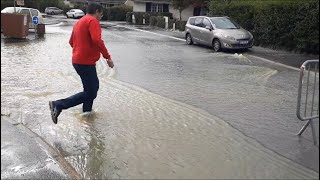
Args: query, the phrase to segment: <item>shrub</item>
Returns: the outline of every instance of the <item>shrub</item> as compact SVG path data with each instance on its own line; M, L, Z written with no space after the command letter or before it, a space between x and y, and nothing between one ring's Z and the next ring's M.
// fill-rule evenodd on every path
M104 20L115 21L126 21L127 19L127 13L132 12L133 10L133 8L129 6L123 5L121 6L115 6L110 8L104 9L103 14L105 15L101 18Z
M283 0L273 1L269 0L263 1L245 0L232 1L229 3L220 3L215 0L210 4L210 15L225 15L230 17L239 23L244 28L252 32L255 38L255 45L265 46L277 49L281 48L296 51L310 53L319 54L319 1L315 0L306 0L302 1L292 0Z
M145 19L145 24L150 24L150 17L153 16L166 16L170 18L168 19L172 19L173 16L172 13L161 13L145 12L133 12L133 16L134 15L136 20L136 24L141 25L143 25L143 19Z

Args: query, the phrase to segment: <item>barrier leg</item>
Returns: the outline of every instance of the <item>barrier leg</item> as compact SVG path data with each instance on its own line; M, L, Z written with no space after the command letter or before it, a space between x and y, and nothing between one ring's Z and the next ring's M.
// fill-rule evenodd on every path
M314 145L318 145L317 144L316 132L314 126L314 125L312 120L310 120L311 127L312 131L313 141L314 139Z
M311 121L310 119L302 128L299 132L298 135L299 136L303 135L302 134L309 125Z

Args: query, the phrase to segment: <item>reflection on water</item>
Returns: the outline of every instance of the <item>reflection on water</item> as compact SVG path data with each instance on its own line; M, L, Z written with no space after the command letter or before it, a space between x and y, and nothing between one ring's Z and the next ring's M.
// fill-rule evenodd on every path
M57 126L51 122L47 101L69 96L82 89L80 80L70 65L71 51L68 44L68 35L58 33L47 35L46 40L35 43L25 43L8 45L1 41L1 69L1 110L9 110L13 118L19 118L34 131L41 135L63 155L85 179L139 178L154 178L159 179L170 178L177 179L186 178L190 179L209 178L229 178L245 179L249 178L278 179L301 179L316 178L318 174L305 168L274 153L232 128L223 121L199 109L149 92L141 88L124 83L113 78L117 76L117 70L109 70L103 60L97 64L97 70L100 77L100 89L94 105L96 111L92 116L82 117L79 106L62 112ZM265 83L265 79L278 72L267 69L260 68L252 69L248 68L241 78L245 78L249 81L253 81L248 74L256 73L259 78L259 83ZM178 60L175 64L167 68L178 68L173 72L183 77L183 62ZM235 69L229 69L238 77L237 73L242 73Z

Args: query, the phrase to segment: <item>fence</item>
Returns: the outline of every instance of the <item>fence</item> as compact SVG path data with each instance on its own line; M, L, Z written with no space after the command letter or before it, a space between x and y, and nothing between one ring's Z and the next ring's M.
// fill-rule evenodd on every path
M298 94L297 109L296 113L298 118L302 121L307 121L307 122L302 128L299 132L298 134L300 137L309 125L311 126L311 127L314 144L317 144L317 138L313 120L318 119L319 119L319 60L309 60L305 62L304 62L300 69L300 74Z

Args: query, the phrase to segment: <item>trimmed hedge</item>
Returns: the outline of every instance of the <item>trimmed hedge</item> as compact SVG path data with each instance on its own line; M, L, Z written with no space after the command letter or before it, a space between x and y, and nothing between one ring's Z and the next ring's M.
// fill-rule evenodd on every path
M128 12L126 15L126 21L130 23L132 23L132 16L133 12Z
M248 1L241 0L236 1L232 1L229 3L217 3L217 1L213 1L210 6L210 15L224 15L232 18L244 28L252 32L255 38L255 45L270 47L276 49L284 49L288 50L308 53L319 54L319 0L305 0L301 1L293 0L282 0L274 1L268 0L262 1L246 0Z
M176 24L176 29L181 31L185 31L185 28L187 21L177 21L175 22Z
M115 6L110 8L104 9L103 14L102 20L117 21L126 21L127 19L127 13L129 13L133 11L133 7L127 6L125 5L121 5L123 6Z
M132 15L136 16L135 17L136 22L135 24L139 25L143 25L143 19L145 19L145 24L150 24L150 17L153 16L166 16L170 18L168 19L172 19L173 16L172 13L161 13L145 12L133 12L132 14L130 13L127 14L127 22L130 22L129 18L130 19L131 17L131 23L132 21Z
M151 16L150 19L150 24L151 26L155 26L161 28L165 28L165 20L163 16Z
M162 28L165 28L165 20L163 16L152 16L150 17L150 21L149 25L152 26L154 26ZM176 30L184 31L185 29L186 21L177 21L173 19L169 19L168 26L169 29L173 29L173 25L174 23L176 24L175 29L176 27Z

